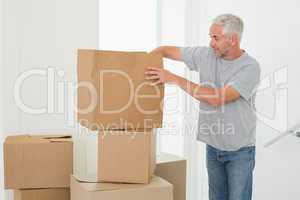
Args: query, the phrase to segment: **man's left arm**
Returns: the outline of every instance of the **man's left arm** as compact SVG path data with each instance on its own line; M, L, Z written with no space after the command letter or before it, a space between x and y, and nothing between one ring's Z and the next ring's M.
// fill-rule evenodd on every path
M220 88L214 88L197 84L190 81L179 76L175 75L175 84L177 85L190 95L196 99L207 103L212 106L217 107L236 100L236 99L240 98L240 96L239 92L232 87L231 86L227 86Z
M152 84L168 83L175 84L177 85L190 95L196 99L200 101L203 101L215 107L220 106L237 99L241 97L238 91L229 85L222 88L214 88L194 83L182 77L176 75L164 69L154 68L149 68L146 72L147 78L145 79L151 80L155 80L157 81Z

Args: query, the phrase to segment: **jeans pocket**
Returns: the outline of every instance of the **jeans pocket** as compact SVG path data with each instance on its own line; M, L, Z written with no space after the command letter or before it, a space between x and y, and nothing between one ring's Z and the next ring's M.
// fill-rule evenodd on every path
M216 160L217 158L217 154L215 150L211 147L207 145L206 150L206 160Z
M241 148L238 152L242 154L247 154L251 156L251 158L254 158L256 153L256 147L255 146L251 146L249 147L245 147Z
M256 149L253 145L252 147L248 147L248 153L253 160L255 160L256 150Z

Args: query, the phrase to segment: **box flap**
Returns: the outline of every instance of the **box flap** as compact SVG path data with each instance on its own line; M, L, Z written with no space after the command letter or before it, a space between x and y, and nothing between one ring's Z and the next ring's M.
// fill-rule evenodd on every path
M45 139L63 139L72 138L72 136L70 135L66 135L58 136L60 135L56 135L54 136L46 136L42 138Z
M96 183L84 182L76 180L74 176L71 176L71 181L75 181L79 182L84 189L84 190L89 191L105 191L122 190L137 189L142 188L146 188L165 187L169 187L171 184L165 180L161 178L154 176L150 183L148 184L131 184L111 183Z
M28 135L24 135L8 136L5 140L5 144L22 143L41 143L58 142L71 142L72 140L72 136L68 135L32 135L26 134Z

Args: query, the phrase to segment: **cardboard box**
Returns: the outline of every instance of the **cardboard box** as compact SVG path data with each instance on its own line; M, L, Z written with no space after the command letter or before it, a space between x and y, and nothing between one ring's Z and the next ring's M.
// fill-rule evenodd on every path
M174 188L174 200L185 200L186 198L186 161L185 159L171 154L162 153L157 156L157 163L156 167L155 174L156 175L163 178L172 184Z
M156 161L156 135L155 130L139 130L133 131L115 130L91 131L84 127L80 129L86 129L87 132L82 131L78 134L73 136L74 146L74 169L73 171L76 178L81 181L92 182L110 182L133 183L149 183L154 172Z
M73 155L72 151L73 151L71 136L63 137L65 136L40 136L21 135L17 136L8 136L4 143L4 180L6 189L44 188L54 188L69 187L70 180L69 177L72 173Z
M77 181L74 177L71 177L71 200L101 200L99 199L108 200L173 200L173 195L172 189L173 189L171 184L161 178L157 177L153 178L150 184L122 184L100 183L86 183Z
M53 188L49 189L30 189L18 190L14 190L14 200L70 200L70 189L68 188Z
M152 86L145 79L146 75L144 73L147 67L163 67L163 63L161 55L143 52L129 52L107 51L80 49L78 52L78 64L77 69L78 75L78 106L77 113L79 122L84 126L94 129L134 129L157 128L162 126L162 115L164 90L163 85Z

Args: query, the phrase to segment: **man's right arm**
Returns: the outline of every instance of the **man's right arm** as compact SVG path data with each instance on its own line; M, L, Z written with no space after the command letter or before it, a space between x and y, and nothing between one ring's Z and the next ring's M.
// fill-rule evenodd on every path
M152 53L156 53L161 54L164 58L168 58L173 60L182 61L181 52L180 53L180 48L175 46L160 46L158 47L152 51L150 52Z

